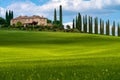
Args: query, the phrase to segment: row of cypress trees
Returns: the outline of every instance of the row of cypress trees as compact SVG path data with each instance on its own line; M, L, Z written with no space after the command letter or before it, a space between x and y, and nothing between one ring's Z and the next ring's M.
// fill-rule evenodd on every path
M62 17L63 19L62 12L62 5L60 5L59 10L59 20L57 20L57 12L55 8L54 11L54 19L53 23L56 25L57 25L61 28L63 28L63 21Z
M82 16L79 12L77 17L76 15L76 19L73 19L73 29L75 29L75 28L79 30L80 32L94 34L92 33L96 34L107 35L111 35L110 32L110 28L111 30L112 32L112 36L115 36L116 30L116 25L114 24L116 24L114 20L112 26L112 27L111 29L110 27L110 20L107 20L105 24L105 21L101 19L99 21L98 17L93 18L93 17L85 15L86 16ZM120 35L120 26L118 22L117 29L117 33L119 37ZM105 30L106 28L106 32Z
M13 19L13 11L9 10L10 11L6 11L6 15L5 16L7 25L9 26L10 24L11 19Z

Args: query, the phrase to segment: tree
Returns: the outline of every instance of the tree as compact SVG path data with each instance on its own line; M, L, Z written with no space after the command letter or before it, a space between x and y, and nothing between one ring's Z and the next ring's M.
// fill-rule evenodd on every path
M110 26L110 21L108 21L110 20L106 21L106 35L110 35L110 30L109 32L110 28L109 30Z
M66 25L66 28L69 29L70 29L70 25Z
M23 26L21 22L17 22L16 27L18 27L19 28Z
M92 33L92 17L89 16L89 33L93 34Z
M87 15L86 15L84 16L83 17L83 32L87 33Z
M57 18L56 8L54 11L54 24L56 24Z
M6 15L5 16L7 25L9 26L10 24L11 19L13 19L13 11L9 10L10 11L6 11Z
M73 18L73 29L75 29L75 23Z
M48 19L47 18L47 23L52 23L52 20Z
M120 36L120 26L118 22L118 36Z
M62 27L63 26L62 19L62 5L60 5L60 26Z
M6 24L6 22L4 18L0 17L0 25L2 25Z
M9 21L9 16L8 11L6 11L6 15L5 15L7 26L9 23L8 24Z
M104 33L104 22L101 18L100 20L100 34L103 35Z
M95 32L95 34L98 34L98 20L97 16L94 20Z
M81 15L82 14L78 13L78 26L77 27L80 32L81 32L82 26L82 22Z
M76 27L78 30L78 17L76 15Z
M115 36L115 21L113 21L112 32L112 36Z

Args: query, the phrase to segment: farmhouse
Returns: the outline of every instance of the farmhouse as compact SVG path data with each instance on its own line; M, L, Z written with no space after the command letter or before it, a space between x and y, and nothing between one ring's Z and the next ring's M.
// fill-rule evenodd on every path
M36 25L40 25L45 26L47 25L47 18L42 17L35 15L31 16L20 16L15 18L11 20L10 24L13 25L18 24L16 23L21 22L24 26L29 25L34 25L32 24Z

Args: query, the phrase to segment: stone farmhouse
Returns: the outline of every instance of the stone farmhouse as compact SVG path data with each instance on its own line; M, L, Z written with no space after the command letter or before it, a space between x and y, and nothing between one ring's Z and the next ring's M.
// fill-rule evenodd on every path
M29 25L40 25L44 26L48 25L47 22L47 18L42 17L34 15L32 16L20 16L13 19L12 19L10 23L11 25L15 25L19 22L21 22L24 26Z

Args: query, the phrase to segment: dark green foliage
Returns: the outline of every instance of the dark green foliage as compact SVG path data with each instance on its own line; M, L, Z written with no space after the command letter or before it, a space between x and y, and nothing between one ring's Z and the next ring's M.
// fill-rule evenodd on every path
M81 15L82 14L78 13L78 21L77 25L78 24L77 28L81 33L82 25L82 20Z
M62 27L63 26L62 19L62 5L60 5L60 26Z
M100 20L100 34L103 35L104 33L104 22L101 18Z
M47 23L52 23L52 20L48 19L47 18Z
M95 30L95 34L98 34L98 19L97 16L94 20L94 24Z
M57 20L57 17L56 8L54 11L54 24L58 23L56 22Z
M115 36L115 21L113 21L112 32L112 36Z
M110 20L106 21L106 35L110 35L110 21L108 21Z
M102 19L100 19L100 34L102 34Z
M76 15L76 27L78 30L78 17Z
M118 36L120 36L120 26L118 22Z
M66 25L66 28L69 29L70 29L70 25Z
M6 12L6 16L5 14L6 22L7 26L9 23L8 24L9 20L9 15L7 10Z
M11 19L13 19L13 11L9 10L10 11L6 11L6 15L5 16L7 25L9 26L10 24Z
M2 25L6 24L6 22L4 18L0 17L0 25Z
M55 25L58 25L59 27L60 21L58 19L55 23L53 20L53 24Z
M73 18L73 29L75 29L75 22Z
M87 33L87 15L85 16L83 16L83 32Z
M92 17L89 16L89 33L93 34L92 33Z

